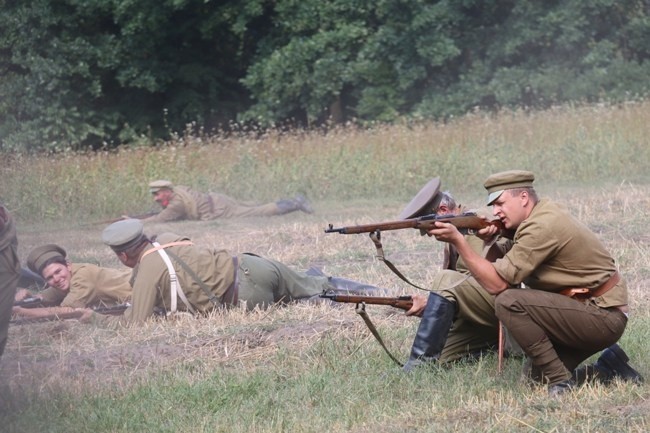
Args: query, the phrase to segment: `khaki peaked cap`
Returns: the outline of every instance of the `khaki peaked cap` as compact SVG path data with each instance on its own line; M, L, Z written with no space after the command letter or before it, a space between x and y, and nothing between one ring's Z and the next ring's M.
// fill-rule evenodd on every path
M30 252L27 258L27 265L30 270L40 275L45 264L51 259L58 258L65 260L67 255L65 250L61 247L55 244L49 244L37 247Z
M509 189L533 187L534 175L532 172L523 170L510 170L491 175L484 181L484 186L488 193L488 201L487 205L491 205L494 201L498 199L504 191Z
M142 222L138 219L126 219L114 223L105 228L102 234L102 241L116 252L122 252L141 242L145 237L143 232L144 226Z
M156 180L149 183L149 187L150 193L155 193L162 189L173 189L173 184L171 181L165 180Z
M439 193L441 183L439 177L435 177L427 182L424 186L399 214L399 219L408 219L417 217L431 213L436 212L442 198L442 194Z

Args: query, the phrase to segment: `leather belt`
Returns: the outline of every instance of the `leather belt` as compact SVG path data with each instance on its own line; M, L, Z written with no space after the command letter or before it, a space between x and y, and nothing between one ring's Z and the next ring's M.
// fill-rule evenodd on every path
M560 294L581 300L592 298L599 297L603 295L618 284L620 281L620 273L616 270L613 275L600 286L592 290L585 288L568 288L563 290L559 292Z
M233 282L231 284L224 293L221 298L222 304L227 305L231 305L236 306L238 303L238 260L237 256L233 256L232 259L233 260L234 272Z

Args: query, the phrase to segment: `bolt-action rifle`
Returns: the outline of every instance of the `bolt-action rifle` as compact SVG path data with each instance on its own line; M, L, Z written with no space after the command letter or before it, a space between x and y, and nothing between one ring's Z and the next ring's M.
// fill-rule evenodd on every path
M398 365L402 368L403 364L389 351L367 313L365 309L366 304L386 305L405 310L409 310L413 304L413 300L411 296L384 297L376 296L350 295L337 292L330 290L325 290L319 297L329 299L335 302L350 303L356 304L356 313L360 315L370 331L375 338L390 358Z
M431 214L409 219L335 228L331 223L324 233L357 234L368 233L376 248L377 252L377 258L382 261L401 279L412 286L422 290L427 290L413 283L400 272L395 265L385 258L381 241L381 232L388 230L397 230L411 228L420 230L420 234L423 235L429 230L435 228L435 223L440 222L453 224L462 234L472 234L478 230L491 226L495 226L501 230L501 233L505 233L502 222L498 219L490 220L479 216L473 212L468 212L457 215L443 215Z
M108 219L97 221L90 223L90 225L111 224L122 220L127 218L132 219L140 219L140 220L148 218L157 215L160 211L152 211L145 213L131 216L127 215L121 217Z
M500 220L490 220L477 216L477 214L472 212L469 212L457 215L443 215L431 214L409 219L360 225L335 228L330 223L325 233L355 234L366 233L371 233L379 231L397 230L409 228L417 229L421 230L422 234L431 229L435 228L435 222L449 223L457 227L461 233L467 234L484 228L490 226L495 226L503 230L503 226Z
M9 322L12 324L16 324L16 325L49 321L72 319L78 319L82 317L85 312L84 309L60 313L55 313L39 317L29 317L16 319ZM118 316L122 315L127 308L132 305L128 303L111 306L104 306L93 308L91 309L98 314Z
M412 307L413 303L412 297L408 295L393 297L368 296L360 295L351 295L339 293L331 291L324 291L319 297L329 299L335 302L359 304L366 304L387 305L404 310L408 310Z
M48 302L39 297L27 297L27 298L14 302L13 306L17 307L28 308L39 308L53 306L52 302Z

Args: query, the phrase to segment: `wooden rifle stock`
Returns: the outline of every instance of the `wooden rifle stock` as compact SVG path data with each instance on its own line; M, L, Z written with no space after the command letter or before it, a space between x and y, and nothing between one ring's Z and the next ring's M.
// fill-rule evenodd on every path
M436 222L450 223L459 229L462 233L466 234L490 226L495 226L503 230L503 226L500 220L488 220L480 217L473 213L465 213L458 215L441 215L431 214L409 219L368 224L335 228L330 224L324 233L356 234L363 233L370 233L378 231L397 230L409 228L418 229L425 232L435 227Z
M387 305L404 310L408 310L412 307L413 303L412 297L407 295L403 296L391 297L365 296L359 295L351 295L339 293L331 291L324 291L319 297L329 299L335 302L360 304L362 303L370 305L370 304L379 305Z

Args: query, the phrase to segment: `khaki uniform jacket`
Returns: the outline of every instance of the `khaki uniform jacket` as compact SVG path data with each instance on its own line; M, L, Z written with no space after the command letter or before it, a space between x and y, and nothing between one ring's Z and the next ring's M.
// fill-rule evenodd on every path
M214 202L212 197L208 194L199 192L187 187L181 186L174 186L172 195L167 206L158 214L143 220L145 222L162 222L182 220L209 220L218 217L214 213Z
M72 263L71 268L71 278L69 291L65 292L53 287L46 288L41 294L44 300L60 306L77 308L90 307L97 307L105 305L111 306L123 303L131 298L131 289L130 282L131 270L105 268L90 264L82 264Z
M132 307L126 310L122 322L132 323L141 322L152 316L156 307L169 310L171 305L171 284L168 269L159 253L155 251L142 257L140 261L133 270L131 282L133 288ZM217 250L195 245L170 246L165 251L170 251L177 256L192 269L207 288L218 298L222 297L234 282L235 272L232 254L225 250ZM203 313L209 312L216 307L208 297L199 283L170 255L181 288L190 303L198 312ZM162 233L156 240L162 245L172 242L183 241L189 241L189 238L170 233ZM177 311L188 311L185 305L178 297L177 302Z
M564 207L547 199L542 199L537 204L528 218L522 222L516 231L512 247L503 258L496 261L494 266L499 275L511 285L516 286L523 282L529 288L546 291L557 292L567 288L583 288L594 289L606 282L617 270L614 260L593 232L570 214ZM605 308L628 304L627 288L623 278L617 285L602 296L592 300L597 306Z
M277 215L282 213L277 204L273 202L260 205L248 202L239 202L228 196L216 193L203 193L184 186L173 186L173 193L167 206L158 214L142 220L146 222L163 222L183 220L198 220L205 221L220 218L252 217L259 216L270 216Z

